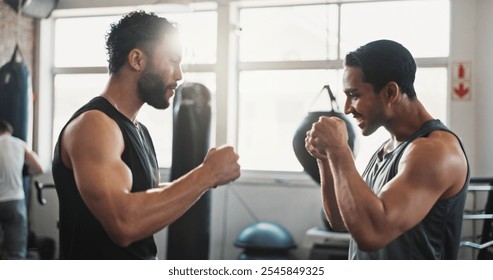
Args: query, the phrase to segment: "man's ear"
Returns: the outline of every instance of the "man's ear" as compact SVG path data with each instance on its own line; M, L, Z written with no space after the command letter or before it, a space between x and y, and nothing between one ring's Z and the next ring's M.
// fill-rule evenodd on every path
M137 48L134 48L129 52L128 57L128 62L131 68L136 71L140 71L144 69L147 62L147 57L145 53L141 50Z
M392 103L396 102L399 97L400 93L400 88L398 84L394 82L390 82L384 87L384 91L383 93L385 97L389 104Z

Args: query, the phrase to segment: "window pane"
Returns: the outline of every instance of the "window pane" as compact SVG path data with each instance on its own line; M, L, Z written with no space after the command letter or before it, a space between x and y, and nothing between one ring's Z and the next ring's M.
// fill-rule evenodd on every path
M94 97L101 93L105 86L108 78L108 74L89 74L63 75L60 74L55 76L54 85L54 112L53 143L53 148L61 130L66 123L75 112L78 109Z
M107 66L107 58L105 44L105 37L111 23L119 19L119 17L110 16L112 17L99 17L63 18L57 19L55 23L55 55L54 59L56 67L77 67L100 66Z
M174 22L178 23L183 45L183 64L216 63L217 30L217 12L213 11L206 11L204 12L182 13L177 13L162 15L166 18Z
M111 23L117 22L122 16L106 16L101 17L61 18L56 20L55 25L55 67L62 67L107 66L107 56L105 46L105 37ZM172 21L178 23L183 41L183 63L215 63L216 59L217 23L216 12L197 12L193 13L181 13L162 15Z
M308 60L324 60L337 58L337 32L338 28L337 5L309 5L303 6L241 9L240 14L241 25L240 40L240 61L285 61Z
M416 73L415 88L418 99L423 103L425 107L432 116L439 119L446 124L447 121L447 113L448 103L447 105L448 96L447 92L448 72L446 68L418 68Z
M314 100L326 100L325 109L330 110L330 103L328 98L324 99L319 93L324 85L329 83L334 92L340 92L340 80L337 70L296 70L292 71L245 71L240 74L239 127L238 148L242 169L262 170L303 171L292 149L292 140L295 132L309 110L315 107L322 108L320 104L313 105ZM340 107L344 104L339 101Z
M449 30L450 14L449 1L438 0L432 1L388 1L372 3L365 3L343 4L341 7L341 58L344 58L347 52L352 51L360 46L377 39L389 39L394 40L406 46L415 57L445 57L449 55Z

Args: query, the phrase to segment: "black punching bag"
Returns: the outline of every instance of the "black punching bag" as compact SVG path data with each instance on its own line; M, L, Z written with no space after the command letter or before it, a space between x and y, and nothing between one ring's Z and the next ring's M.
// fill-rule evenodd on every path
M345 121L348 133L348 144L354 154L356 154L357 148L357 135L354 127L346 115L339 110L335 97L330 89L329 85L325 85L322 91L327 89L331 102L331 110L325 111L318 111L308 112L307 116L302 121L295 133L293 140L293 149L298 160L308 175L320 185L320 177L317 160L309 154L305 147L306 132L312 128L312 124L319 120L320 116L335 116Z
M21 51L18 45L16 45L14 52L10 61L8 62L0 68L0 118L2 118L11 124L13 128L13 136L21 139L27 142L29 123L29 112L31 99L31 95L29 93L30 86L29 73L28 69L24 62ZM25 194L25 201L29 202L29 189L30 185L29 178L27 175L23 177L23 186ZM27 166L25 166L23 174L27 174Z
M204 85L196 83L184 83L177 89L173 104L173 139L171 173L171 181L177 179L202 163L209 149L209 144L211 120L211 93ZM209 258L210 216L210 203L211 199L210 192L206 192L184 215L168 226L167 260L204 260Z
M4 119L11 124L14 130L13 135L27 142L28 133L29 107L30 97L28 92L29 88L29 73L26 65L22 61L17 61L17 57L20 53L20 49L17 45L10 61L0 68L0 118Z

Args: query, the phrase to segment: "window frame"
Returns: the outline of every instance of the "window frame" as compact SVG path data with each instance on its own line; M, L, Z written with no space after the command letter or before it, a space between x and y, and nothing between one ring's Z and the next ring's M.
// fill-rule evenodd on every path
M341 69L342 59L326 60L296 61L277 61L273 62L257 61L242 62L238 60L239 46L239 40L231 26L239 29L239 16L241 8L264 7L278 7L327 4L336 4L340 6L352 1L338 2L331 2L314 0L309 3L302 3L308 1L288 1L284 4L270 1L234 1L218 4L214 10L217 12L217 56L215 64L197 64L181 65L188 72L206 73L211 72L216 74L216 108L221 108L225 110L217 110L215 118L215 134L212 138L211 145L218 145L228 144L238 147L238 140L239 76L241 71L264 70L291 70L314 69L324 70L331 69ZM123 9L97 8L99 9L54 11L51 18L38 22L38 29L40 41L38 51L38 59L37 63L39 71L35 90L39 92L39 97L35 105L35 113L38 117L35 124L34 143L35 149L39 151L40 157L46 162L51 162L52 156L52 142L54 94L53 92L55 76L59 74L98 74L107 73L107 67L54 67L54 23L57 18L68 17L96 16L121 14L131 11L127 8ZM299 177L307 185L313 184L304 172L248 170L243 180L251 181L254 173L256 178L263 178L263 182L269 181L273 184L279 184L279 178L288 178ZM439 67L446 68L449 72L449 57L415 58L418 68ZM450 98L446 98L447 118L443 120L446 124L450 118ZM340 46L339 41L337 53L339 58ZM448 96L451 90L447 89ZM383 2L381 0L371 2ZM337 35L340 39L340 31Z

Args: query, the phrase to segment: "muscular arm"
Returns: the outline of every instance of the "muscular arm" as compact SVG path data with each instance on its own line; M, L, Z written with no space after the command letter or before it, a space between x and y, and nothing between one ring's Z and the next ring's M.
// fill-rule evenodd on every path
M328 160L317 159L318 164L321 177L321 186L322 200L324 211L326 215L330 225L334 230L342 231L346 230L344 223L342 219L335 193L334 186L334 181Z
M394 239L420 222L427 214L438 199L450 197L460 191L467 177L467 164L464 155L456 138L448 132L438 131L432 132L428 137L416 139L407 148L401 159L397 176L387 183L378 196L374 194L360 175L356 168L351 151L347 145L347 134L344 121L333 118L323 118L314 125L307 138L307 148L315 156L320 159L327 158L328 164L319 165L324 178L329 178L332 174L333 190L328 183L323 186L328 191L323 191L324 207L334 221L338 221L336 205L332 202L335 196L338 209L344 225L362 250L373 251L383 247Z
M211 151L206 157L204 163L177 180L167 185L144 192L131 193L132 175L130 170L121 158L124 147L123 137L119 128L115 122L99 111L88 111L73 121L66 129L63 136L62 158L65 164L73 169L76 182L80 193L84 201L115 243L125 247L136 241L153 234L172 222L180 216L210 187L227 183L239 177L239 166L236 162L238 157L232 152L232 148L225 148Z
M368 251L377 250L417 224L426 216L438 199L456 194L463 185L466 179L467 165L463 154L455 137L445 132L433 132L429 137L417 139L409 145L400 162L398 175L384 186L383 190L378 196L374 195L363 180L358 174L351 155L349 151L331 151L328 157L334 176L336 196L345 225L361 249Z

